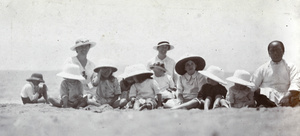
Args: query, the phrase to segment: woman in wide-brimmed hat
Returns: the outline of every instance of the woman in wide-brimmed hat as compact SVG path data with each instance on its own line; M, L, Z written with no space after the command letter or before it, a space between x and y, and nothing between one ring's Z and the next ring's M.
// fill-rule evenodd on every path
M175 46L171 45L168 41L162 41L155 45L154 44L153 49L157 51L158 51L158 55L150 59L147 64L147 69L150 70L150 66L157 62L163 63L166 69L166 74L170 75L175 83L176 81L177 83L177 76L174 70L175 66L175 61L171 58L167 56L167 52L175 48L173 47Z
M95 64L91 61L87 59L87 56L90 49L96 45L96 43L89 40L85 38L81 38L77 40L76 39L75 45L74 45L70 48L72 51L76 51L77 55L69 58L65 61L65 64L74 64L78 65L80 69L80 73L85 79L81 81L83 85L84 93L85 94L94 94L95 89L93 87L91 83L91 80L93 76L94 72Z
M146 108L148 109L152 109L157 107L157 103L155 99L156 96L159 92L158 84L150 77L154 74L151 71L147 70L145 66L142 64L134 64L136 65L132 65L125 68L125 71L123 75L125 75L125 79L129 78L133 78L134 82L135 82L131 87L129 93L130 103L133 104L133 109L138 110L142 110Z
M118 99L121 93L120 86L118 80L114 75L113 77L113 73L117 71L117 69L112 60L106 59L102 59L102 61L101 59L96 67L95 66L94 72L98 74L97 75L92 81L92 83L96 88L96 92L95 96L91 99L88 100L88 103L93 105L100 106L104 104L108 104L114 108L120 107L119 106L119 101Z
M206 83L205 77L197 71L200 71L204 69L205 65L205 60L201 57L200 56L191 54L186 54L188 55L185 55L176 63L175 68L176 72L180 75L177 84L177 93L180 104L181 103L189 101L197 97L197 95L200 90L202 86L202 85Z
M251 83L250 80L250 73L244 70L236 70L233 76L227 78L227 80L234 83L234 85L233 86L229 88L228 98L227 98L231 104L231 106L236 108L247 107L253 107L255 103L254 100L254 94L251 90L250 87L254 87L254 83Z
M204 108L205 110L212 109L222 106L229 108L230 107L229 103L225 100L227 91L225 87L220 84L227 84L227 82L223 80L225 74L224 70L216 66L209 66L206 71L201 71L199 72L207 78L207 83L203 85L196 98L193 99L188 102L173 108L174 109L180 109L184 108L188 109L195 108Z
M65 79L61 82L60 89L60 94L61 98L60 99L52 98L50 96L49 101L53 106L66 108L71 107L75 108L84 107L87 105L87 98L83 98L83 87L80 81L86 79L81 75L80 71L79 66L74 64L66 64L61 72L56 75Z
M48 101L47 90L48 90L44 80L43 79L43 75L39 73L33 73L30 78L29 78L25 80L29 82L28 83L24 85L21 91L21 97L23 104L30 103L44 103L44 102L48 103ZM44 100L40 99L43 95Z

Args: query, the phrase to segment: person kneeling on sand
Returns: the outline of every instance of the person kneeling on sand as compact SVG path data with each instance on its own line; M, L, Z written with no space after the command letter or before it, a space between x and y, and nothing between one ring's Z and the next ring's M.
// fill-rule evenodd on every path
M65 79L61 82L60 89L60 93L61 99L50 98L48 99L49 101L53 106L67 108L71 107L74 108L78 108L87 106L87 98L85 97L83 97L83 86L80 81L85 79L81 74L79 68L79 66L74 64L66 64L62 72L58 73L57 76L62 77Z
M231 77L228 77L227 80L233 82L234 84L231 88L230 86L227 96L227 98L231 105L231 107L237 108L248 107L255 107L254 94L249 87L253 87L254 85L254 83L252 83L248 80L250 80L250 73L244 70L237 70L233 73L235 74Z
M203 85L199 93L198 94L197 98L191 100L178 106L171 108L174 109L183 109L200 108L200 109L204 108L205 110L218 108L219 107L224 107L228 108L230 107L229 103L225 100L227 91L225 87L220 84L226 84L228 83L223 80L224 76L224 70L218 67L214 66L210 66L206 71L200 71L201 74L207 77L207 83Z
M156 81L151 78L152 72L147 70L145 66L142 64L135 64L137 65L132 65L125 68L125 74L128 76L125 78L130 78L132 77L134 79L135 83L131 86L129 94L130 102L128 103L133 103L133 109L138 110L149 109L149 110L153 109L157 107L157 102L155 98L158 95L159 91L158 85ZM158 106L161 106L161 104L160 100Z
M105 60L100 60L99 64L94 70L94 72L98 73L96 77L92 80L93 85L98 88L96 90L96 95L91 98L88 99L88 104L98 106L100 106L104 104L107 104L113 107L114 108L118 108L120 103L120 99L119 101L118 99L121 93L120 86L118 80L114 75L113 77L113 73L117 71L117 68L113 65L111 60L109 60L103 59Z
M47 92L48 89L46 85L44 80L43 79L43 75L39 73L33 73L30 78L26 79L28 82L28 83L24 85L21 91L21 97L23 104L30 103L44 103L44 102L48 103ZM44 99L39 99L43 96Z

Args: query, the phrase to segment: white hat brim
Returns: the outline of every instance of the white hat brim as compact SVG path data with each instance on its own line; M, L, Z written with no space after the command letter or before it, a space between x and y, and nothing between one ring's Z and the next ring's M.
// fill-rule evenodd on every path
M98 73L101 67L102 68L107 67L112 68L112 73L117 71L118 70L115 66L109 65L102 65L100 66L96 66L98 67L94 68L94 72Z
M81 80L85 80L85 78L81 75L75 75L64 72L61 72L57 74L57 76L69 79Z
M243 85L252 87L255 86L254 83L249 82L236 77L229 77L225 79L231 82Z
M150 69L153 70L153 68L157 68L163 70L165 73L167 70L165 68L157 66L150 66Z
M159 46L159 45L157 45L153 46L154 51L155 50L159 50L157 49ZM174 46L173 45L169 45L170 47L170 49L169 50L175 49L174 48ZM161 44L160 46L162 46Z
M200 71L198 72L205 76L215 81L225 85L227 84L227 82L220 78L209 72L205 71Z
M90 48L94 47L96 44L95 42L87 42L85 43L77 44L71 47L70 49L73 51L75 51L75 48L83 45L90 45Z
M136 71L129 73L124 74L124 77L122 78L129 78L137 75L146 74L152 74L154 73L150 71L140 70L141 71Z

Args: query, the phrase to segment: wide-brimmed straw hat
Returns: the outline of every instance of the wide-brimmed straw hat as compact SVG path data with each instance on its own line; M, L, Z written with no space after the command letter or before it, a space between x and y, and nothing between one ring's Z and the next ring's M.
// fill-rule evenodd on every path
M157 68L163 70L165 73L167 71L163 63L157 62L150 66L150 69L153 70L153 68Z
M155 50L159 50L157 49L159 46L168 45L169 45L170 48L168 49L170 50L174 49L174 46L169 44L169 42L167 41L162 41L157 44L158 45L153 46L154 51Z
M206 69L208 70L202 71L200 71L201 74L213 80L222 84L227 84L227 82L223 80L225 75L225 74L224 70L216 66L212 66L214 65L210 66Z
M226 78L227 80L232 82L235 83L242 85L248 86L252 87L250 86L254 86L254 83L251 83L250 80L250 75L251 77L250 73L244 70L236 70L233 75L233 76Z
M120 77L125 79L128 78L132 77L137 75L146 74L152 75L153 73L151 71L147 70L145 65L141 64L134 64L136 65L132 65L125 67L124 73L119 76Z
M175 68L176 72L181 75L185 74L186 72L185 67L185 63L190 60L194 62L196 65L196 71L203 70L206 64L204 59L201 57L197 55L189 54L185 54L187 55L182 56L180 60L176 63Z
M101 68L107 67L112 68L112 73L117 71L118 70L113 61L108 59L103 59L99 61L97 66L94 68L94 72L98 73Z
M85 78L81 75L79 66L74 64L66 64L63 69L63 71L57 74L57 76L69 79L80 80L85 80Z
M85 38L81 38L77 40L76 39L75 45L70 48L72 51L75 51L75 48L81 46L86 45L90 45L90 48L94 47L96 44L95 42L91 42L91 41Z
M33 73L30 78L26 79L28 81L34 81L45 82L43 79L43 75L39 73Z

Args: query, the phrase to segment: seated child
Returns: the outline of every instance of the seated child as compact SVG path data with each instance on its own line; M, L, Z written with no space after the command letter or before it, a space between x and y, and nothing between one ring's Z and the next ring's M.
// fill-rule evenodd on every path
M46 85L44 80L43 79L43 75L39 73L33 73L30 78L26 79L28 82L28 83L24 85L21 91L21 97L23 104L30 103L44 103L44 102L48 103L48 99L47 92L48 89ZM44 100L39 99L43 96Z
M126 107L126 104L130 101L129 98L129 92L130 88L134 83L134 81L132 77L128 78L123 78L120 82L121 93L120 98L120 108L129 108L131 107Z
M50 103L54 106L58 107L69 108L69 107L76 108L85 107L87 104L87 98L83 98L83 87L80 81L85 79L81 74L79 68L79 66L74 64L66 64L62 72L58 73L57 76L62 77L65 79L61 82L60 89L60 93L61 99L50 98L48 99Z
M88 100L88 104L94 105L96 106L100 106L104 104L107 104L113 107L114 108L118 108L120 103L120 100L118 100L121 93L120 86L118 80L114 75L113 77L113 73L117 71L117 68L113 65L112 64L110 60L101 60L99 64L94 70L97 74L96 78L92 80L93 85L96 87L96 94L93 98L89 99Z
M223 69L220 68L215 66L211 66L205 71L200 71L201 74L207 77L207 83L203 85L199 93L198 94L197 98L194 99L188 102L173 108L171 109L180 109L203 108L206 110L210 109L214 109L221 106L229 108L230 106L226 100L225 101L227 91L225 87L220 84L227 84L223 79L225 73L224 73Z
M227 96L228 101L230 102L231 106L236 108L247 107L253 107L255 103L254 100L254 94L249 87L253 87L254 85L254 84L250 82L250 73L244 70L236 70L233 76L232 77L228 77L227 80L233 82L234 84L235 85L229 88L229 92Z
M135 82L131 87L130 89L129 96L131 103L134 103L133 108L133 109L138 110L142 110L146 108L150 110L156 108L156 106L157 108L157 103L155 98L159 92L159 89L157 83L151 77L151 76L153 73L147 70L145 66L142 64L137 64L135 65L129 66L125 69L127 69L127 78L128 78L132 77ZM159 104L162 102L158 102ZM158 105L159 106L161 106L162 105Z

